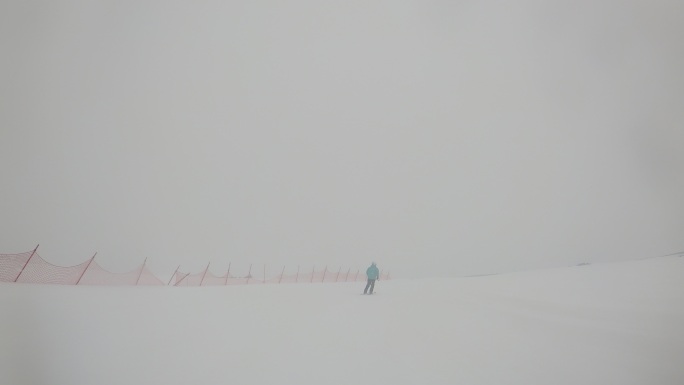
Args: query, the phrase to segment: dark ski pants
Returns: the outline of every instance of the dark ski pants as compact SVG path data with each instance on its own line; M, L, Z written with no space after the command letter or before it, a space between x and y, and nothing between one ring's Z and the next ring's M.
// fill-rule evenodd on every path
M376 279L368 279L367 285L366 286L364 290L364 294L367 294L370 287L370 294L373 294L374 287Z

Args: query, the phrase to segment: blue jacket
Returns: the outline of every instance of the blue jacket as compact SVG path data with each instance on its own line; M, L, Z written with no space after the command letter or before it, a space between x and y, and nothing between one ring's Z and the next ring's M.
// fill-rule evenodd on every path
M374 264L373 264L366 270L366 274L369 280L370 279L378 279L379 277L379 271L376 265Z

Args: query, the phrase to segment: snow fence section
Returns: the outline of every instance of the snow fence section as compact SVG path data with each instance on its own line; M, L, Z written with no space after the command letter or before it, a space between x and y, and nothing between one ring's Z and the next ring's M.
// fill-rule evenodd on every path
M177 286L217 286L230 285L261 284L266 283L271 284L333 282L345 282L366 281L366 274L359 269L352 271L351 268L344 270L340 267L337 271L329 270L326 266L319 270L314 266L311 270L305 271L297 267L297 272L285 274L286 270L284 266L280 271L276 272L269 271L268 266L263 266L263 269L257 272L251 266L246 276L233 276L230 272L230 268L223 276L216 276L209 271L209 265L204 272L193 274L177 272L173 274L170 284ZM390 279L389 273L381 273L381 279Z
M0 282L43 284L78 285L129 286L161 286L165 285L182 286L219 286L257 284L309 283L320 282L350 282L366 280L365 273L359 269L353 270L340 268L336 271L329 270L327 266L319 269L315 267L306 271L298 267L295 274L283 267L277 271L269 270L267 265L257 271L250 266L248 273L244 276L234 276L229 269L222 275L215 275L207 268L199 273L187 273L180 271L180 266L168 281L163 281L154 275L146 266L146 261L135 270L125 273L114 273L105 269L95 261L95 256L80 264L68 267L51 264L39 255L36 250L13 254L0 254ZM381 272L381 279L390 279L389 273Z

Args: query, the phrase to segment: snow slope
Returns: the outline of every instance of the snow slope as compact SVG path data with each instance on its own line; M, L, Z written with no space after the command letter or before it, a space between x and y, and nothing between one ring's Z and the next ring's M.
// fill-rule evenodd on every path
M73 287L3 284L0 289L0 384L53 384L76 385L139 384L469 384L622 384L684 384L684 258L671 257L648 260L469 278L380 281L375 296L360 296L364 284L302 284L189 288L157 287Z

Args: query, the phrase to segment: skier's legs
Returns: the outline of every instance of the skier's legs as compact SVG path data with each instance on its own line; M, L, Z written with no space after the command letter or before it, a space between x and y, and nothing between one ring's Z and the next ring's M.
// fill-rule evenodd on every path
M368 293L368 289L372 286L370 285L374 282L370 279L368 279L367 284L365 287L364 292L364 294L367 294ZM371 294L372 292L372 287L371 289Z
M373 294L374 287L375 281L375 279L371 280L369 280L370 288L370 292L368 293Z

